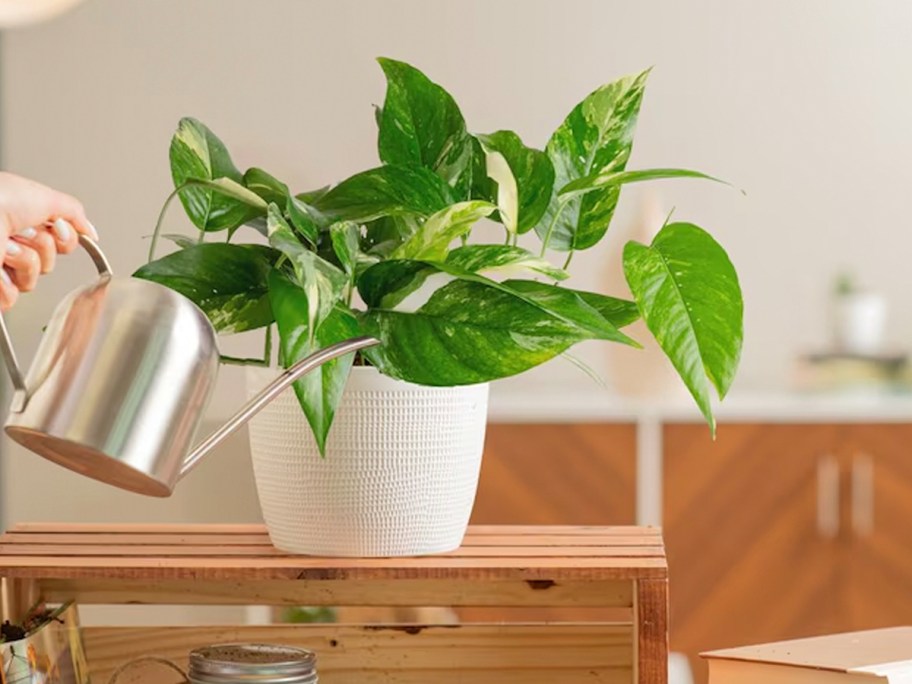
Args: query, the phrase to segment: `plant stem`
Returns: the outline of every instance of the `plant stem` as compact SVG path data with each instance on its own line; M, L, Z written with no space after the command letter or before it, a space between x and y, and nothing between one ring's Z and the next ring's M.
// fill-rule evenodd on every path
M171 202L186 185L182 185L174 189L169 195L165 201L159 214L153 233L148 256L148 262L153 261L159 238L163 222L164 217Z
M575 252L571 249L569 252L567 257L562 267L566 271L570 264Z
M510 245L511 243L511 235L509 231L504 231L506 232L504 245Z
M565 208L569 200L559 200L559 203L554 215L550 223L544 238L541 251L539 256L544 258L547 249L558 219Z
M264 347L264 362L267 366L271 364L272 350L272 324L268 324L266 328Z

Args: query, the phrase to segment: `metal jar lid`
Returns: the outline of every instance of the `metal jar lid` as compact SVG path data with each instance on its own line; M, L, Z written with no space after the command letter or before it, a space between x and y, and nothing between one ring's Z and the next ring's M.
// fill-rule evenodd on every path
M260 644L233 644L229 643L208 646L191 651L188 678L194 684L314 684L318 682L316 667L316 657L313 652L288 646Z

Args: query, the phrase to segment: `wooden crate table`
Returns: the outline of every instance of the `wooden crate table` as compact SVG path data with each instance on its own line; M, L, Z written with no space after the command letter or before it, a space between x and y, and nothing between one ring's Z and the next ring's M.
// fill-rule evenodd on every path
M185 664L188 651L195 647L215 642L250 641L296 644L316 650L323 684L440 684L617 683L664 684L667 679L667 567L660 529L639 527L471 526L462 547L449 554L410 558L353 559L292 556L274 549L261 525L20 524L0 538L0 569L7 608L26 605L40 595L52 603L73 599L82 604L282 605L377 606L442 606L498 608L611 609L617 620L562 622L493 622L452 625L294 624L185 627L85 627L84 634L93 682L103 684L116 665L143 654L163 655Z

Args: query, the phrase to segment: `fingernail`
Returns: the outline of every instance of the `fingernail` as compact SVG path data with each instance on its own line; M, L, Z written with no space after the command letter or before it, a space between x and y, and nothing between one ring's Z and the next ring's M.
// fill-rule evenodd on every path
M0 268L0 279L4 284L9 286L12 285L12 281L9 275L5 269Z
M18 234L21 237L26 239L30 239L30 240L35 238L37 234L37 230L33 227L28 227L19 231Z
M68 241L72 234L73 229L70 223L64 219L58 217L53 224L53 230L60 241Z
M16 256L22 253L22 247L14 241L9 240L6 244L5 250L7 254L11 256Z
M85 221L90 231L92 238L97 242L100 238L97 230L91 222Z

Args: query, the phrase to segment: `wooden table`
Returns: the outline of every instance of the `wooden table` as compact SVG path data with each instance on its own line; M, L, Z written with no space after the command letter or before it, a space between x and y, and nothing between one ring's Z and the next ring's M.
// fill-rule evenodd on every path
M261 525L183 525L21 524L0 537L0 568L7 610L20 610L40 595L52 603L72 599L82 604L182 604L380 606L443 606L499 608L610 608L619 618L613 621L555 622L492 622L444 626L431 624L387 625L337 624L158 627L85 627L84 636L93 680L103 683L117 665L143 654L163 655L183 663L192 647L223 641L279 642L304 646L317 651L321 683L480 684L666 683L667 677L667 567L660 530L646 527L471 526L462 547L449 554L411 558L351 559L293 556L274 549Z

